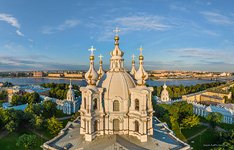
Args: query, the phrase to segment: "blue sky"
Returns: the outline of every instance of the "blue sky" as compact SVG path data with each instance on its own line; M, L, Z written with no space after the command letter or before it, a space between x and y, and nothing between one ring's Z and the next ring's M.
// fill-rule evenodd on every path
M114 33L112 32L115 27L119 27L122 31L119 33L120 39L120 47L125 53L124 58L126 67L130 67L132 54L139 55L138 49L141 44L144 48L145 64L145 69L176 70L234 71L234 1L230 0L195 0L191 1L159 0L102 0L85 0L81 1L73 0L22 0L18 1L0 0L0 71L23 70L80 69L86 69L89 63L89 54L88 50L92 44L97 50L95 51L96 59L96 66L98 63L98 54L104 55L104 63L108 69L110 55L108 54L113 48L113 41Z

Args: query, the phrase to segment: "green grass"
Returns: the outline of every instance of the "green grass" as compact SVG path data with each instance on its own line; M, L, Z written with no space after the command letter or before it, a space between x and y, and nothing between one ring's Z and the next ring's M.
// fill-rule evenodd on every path
M219 125L217 125L226 130L234 130L234 124L229 124L223 123L219 123Z
M186 137L186 139L194 135L207 128L209 128L203 125L197 125L197 126L187 129L183 129L181 130L182 134Z
M205 117L199 116L198 116L200 120L200 122L206 123L210 123L209 122Z
M17 147L16 144L19 137L25 133L30 134L34 134L28 131L20 131L22 132L11 133L5 137L1 139L0 140L0 149L3 150L24 150L24 148L22 147ZM33 149L34 150L40 150L43 149L39 147L46 141L44 140L38 136L36 135L37 136L36 145Z
M217 144L218 144L218 134L216 134L215 130L211 129L206 130L205 132L198 136L192 139L187 143L190 144L191 148L192 146L194 150L204 150L213 148L215 147L208 146L206 145Z

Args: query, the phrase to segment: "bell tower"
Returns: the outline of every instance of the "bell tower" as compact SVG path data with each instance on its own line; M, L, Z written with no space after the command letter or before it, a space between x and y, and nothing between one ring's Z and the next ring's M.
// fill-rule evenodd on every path
M91 51L90 60L90 67L86 74L85 73L85 78L88 84L86 87L81 87L80 89L82 93L82 101L80 110L81 122L80 133L85 135L85 141L91 141L98 135L102 135L104 134L103 130L104 128L103 126L104 122L103 118L104 114L102 102L103 96L102 98L103 88L98 88L96 85L98 78L98 74L95 69L94 66L94 56L93 51L95 50L92 45L92 47L88 50Z

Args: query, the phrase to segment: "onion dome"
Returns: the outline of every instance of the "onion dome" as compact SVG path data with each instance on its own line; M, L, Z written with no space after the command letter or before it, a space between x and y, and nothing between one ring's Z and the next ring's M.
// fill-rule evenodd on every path
M98 80L98 75L94 67L94 56L93 52L95 49L93 47L93 46L88 50L91 51L90 60L90 67L88 71L86 72L85 77L86 80L89 86L90 85L96 86L97 78Z
M132 68L130 74L134 76L136 72L135 65L135 55L133 53L132 58Z
M114 41L115 39L115 47L113 51L111 52L110 53L111 56L113 57L117 56L115 57L122 57L124 54L125 53L121 51L119 47L119 36L115 36Z
M142 52L143 48L141 46L139 50L141 51L139 58L139 68L137 72L135 74L135 78L137 81L137 85L140 86L145 86L146 81L148 78L148 73L144 70L143 63L144 58L142 54Z
M100 65L98 72L97 71L99 78L98 76L99 81L101 78L105 73L102 66L103 63L102 58L103 57L100 53L99 57L100 59L99 63Z
M123 62L124 64L124 59L121 57L124 55L124 51L123 53L119 48L119 37L117 33L120 31L117 27L116 30L113 31L116 32L116 35L114 39L115 41L115 47L113 51L111 52L110 53L111 57L110 62L110 70L113 71L123 71L124 69Z

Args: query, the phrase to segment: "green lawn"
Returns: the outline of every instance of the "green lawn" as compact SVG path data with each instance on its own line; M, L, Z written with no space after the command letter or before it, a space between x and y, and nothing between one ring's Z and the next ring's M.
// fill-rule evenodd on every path
M12 133L1 139L0 140L0 149L3 150L23 150L25 149L21 147L17 147L16 145L18 138L18 137L25 133L30 134L34 134L28 131L21 131L23 132ZM36 146L32 149L35 150L41 150L40 146L46 141L44 140L38 136L37 137L37 141Z
M196 137L188 142L189 143L191 147L193 147L194 150L204 150L213 148L215 148L208 145L217 144L218 144L218 134L216 134L216 133L213 129L209 129L207 130L202 134Z
M183 135L187 138L188 138L194 135L207 128L206 126L202 125L198 125L189 129L182 129L181 131Z
M219 123L221 124L217 125L226 130L234 130L234 124L233 124Z

